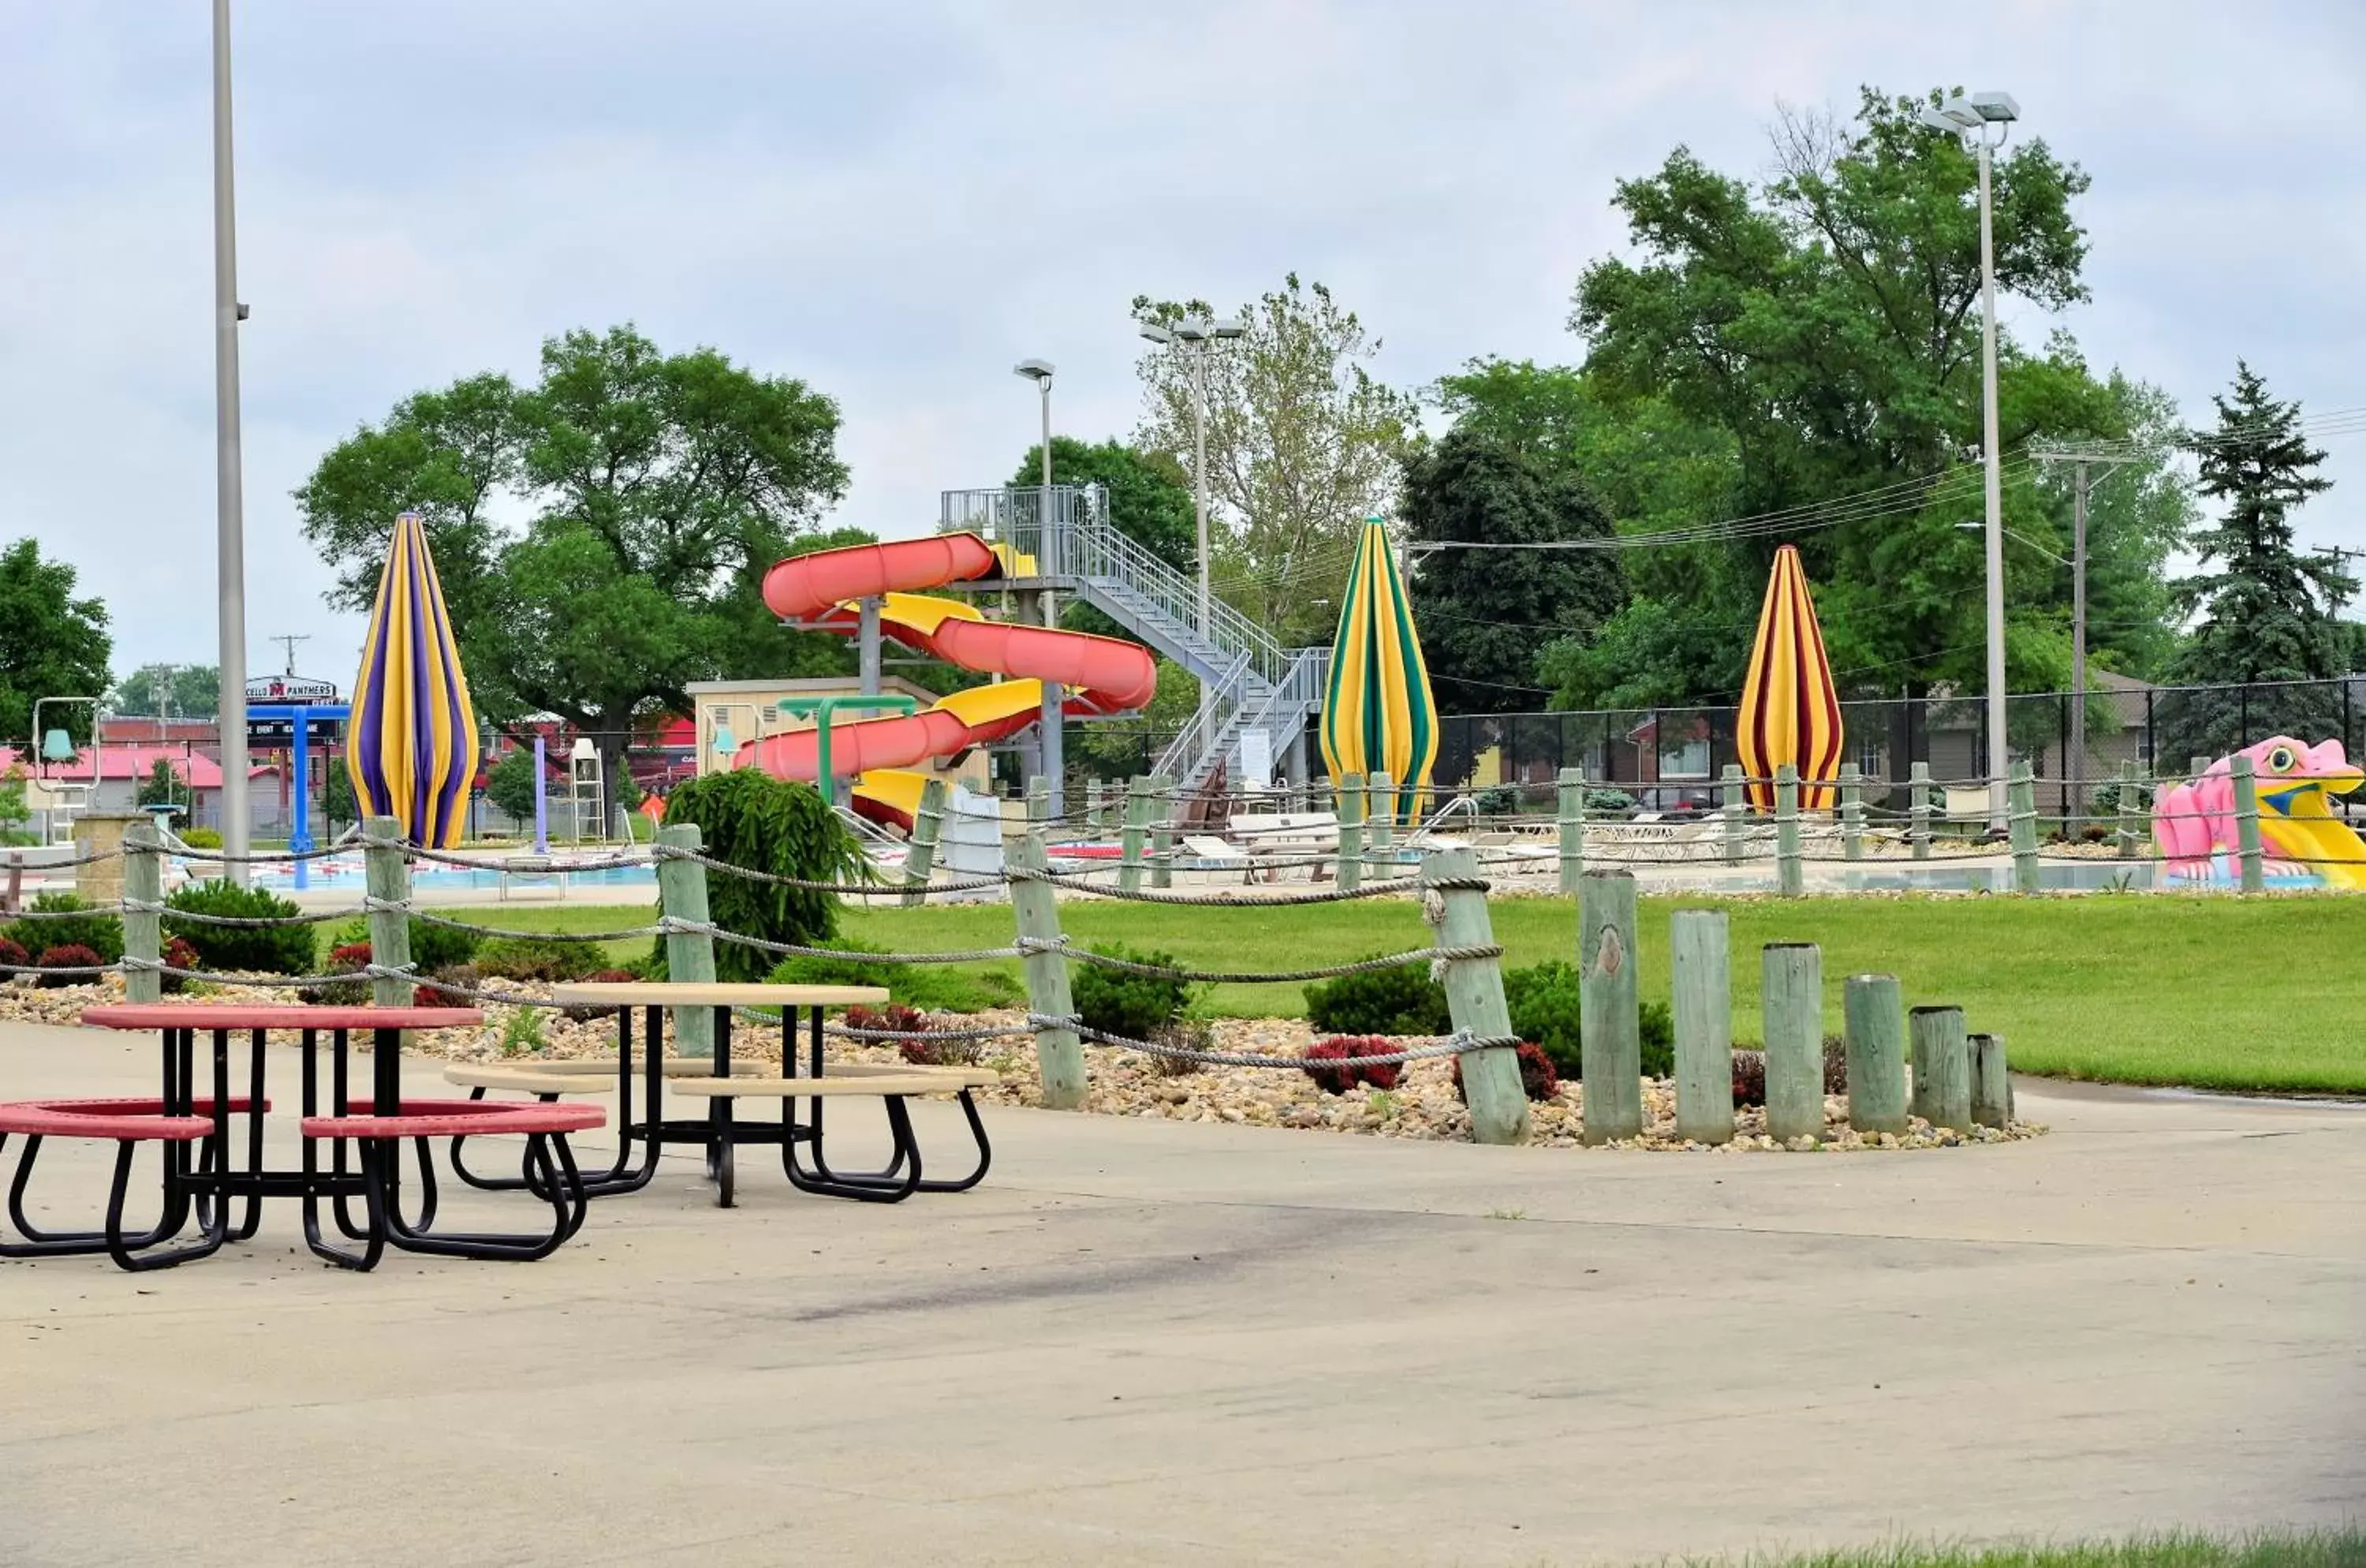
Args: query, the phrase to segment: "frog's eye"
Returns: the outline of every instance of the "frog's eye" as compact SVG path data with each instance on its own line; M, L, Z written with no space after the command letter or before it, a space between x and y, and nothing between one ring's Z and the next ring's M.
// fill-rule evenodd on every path
M2266 760L2268 771L2279 774L2289 773L2293 768L2297 760L2292 748L2285 746L2276 746L2269 754Z

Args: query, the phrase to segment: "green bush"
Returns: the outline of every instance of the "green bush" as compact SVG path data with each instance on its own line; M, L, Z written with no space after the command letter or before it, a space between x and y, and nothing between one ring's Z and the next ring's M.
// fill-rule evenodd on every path
M1504 972L1504 986L1514 1033L1537 1043L1563 1078L1582 1079L1581 976L1573 964L1555 960ZM1665 1077L1673 1072L1672 1015L1664 1004L1645 1001L1639 1008L1639 1029L1641 1074L1647 1077Z
M793 956L780 962L764 978L774 984L885 987L893 1003L929 1012L971 1013L1013 1004L1024 995L1022 986L1008 969L958 969L950 965L890 964L836 957ZM843 951L883 953L888 950L855 939L840 939L834 944ZM661 955L656 978L665 978Z
M1426 963L1414 963L1393 968L1349 975L1307 986L1303 994L1309 1021L1318 1033L1332 1035L1442 1035L1451 1032L1450 1015L1445 990L1430 977Z
M1079 960L1069 964L1071 998L1077 1015L1089 1029L1135 1041L1148 1041L1179 1022L1191 999L1191 984L1181 980L1137 974ZM1177 961L1167 953L1143 953L1121 944L1097 944L1090 950L1102 955L1160 967L1175 967Z
M1602 786L1595 786L1586 790L1584 796L1584 807L1589 814L1622 814L1633 809L1636 804L1632 795L1623 790Z
M219 829L210 828L190 827L178 831L176 835L184 844L192 849L219 851L222 846L222 837Z
M112 913L93 912L78 918L41 919L20 919L7 924L3 934L30 954L38 955L49 949L62 946L85 947L97 954L99 963L112 964L122 956L122 933L120 919ZM44 913L91 910L93 906L71 892L54 891L38 894L28 906L28 911Z
M583 979L610 966L601 943L563 941L549 936L513 935L484 940L476 949L472 962L479 975L513 981L552 984Z
M2102 784L2092 791L2090 797L2091 809L2095 814L2115 816L2120 808L2122 781L2114 780ZM2154 792L2150 785L2131 782L2126 786L2129 792L2131 802L2138 813L2148 816L2154 806Z
M166 935L182 938L201 956L204 967L219 972L248 972L279 975L302 975L310 972L317 952L316 927L302 925L254 927L224 926L176 919L168 911L162 923ZM277 919L301 914L298 906L262 888L241 886L225 879L187 884L166 897L167 909L241 919Z
M697 825L706 855L738 867L814 881L849 883L868 876L871 868L852 836L812 787L774 778L755 769L737 769L690 780L676 788L667 800L667 826ZM840 906L838 897L712 871L706 879L710 919L722 929L778 942L818 945L836 934ZM714 945L717 977L725 981L753 981L762 978L772 960L761 951L719 941Z
M437 970L471 964L485 940L479 933L431 924L411 916L406 921L411 958L416 973L432 974ZM332 948L370 942L367 917L361 917L337 929L331 942Z
M1516 788L1509 785L1496 785L1478 791L1474 797L1474 807L1481 815L1493 817L1515 814L1519 809L1519 795Z

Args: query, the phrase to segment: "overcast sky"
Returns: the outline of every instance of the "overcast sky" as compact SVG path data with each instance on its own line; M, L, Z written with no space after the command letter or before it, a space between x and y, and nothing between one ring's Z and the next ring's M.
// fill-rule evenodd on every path
M806 5L768 0L413 0L375 6L237 0L238 136L251 665L276 669L273 633L310 633L303 670L348 682L360 626L321 604L327 576L299 536L289 494L327 446L411 390L492 367L528 378L546 334L631 320L669 349L707 343L763 371L796 375L839 400L853 486L835 521L893 536L932 527L939 489L1002 481L1035 434L1035 397L1008 369L1026 355L1055 361L1058 427L1090 438L1131 431L1139 412L1127 303L1136 292L1244 302L1292 270L1324 281L1385 340L1381 374L1414 387L1478 354L1574 360L1568 297L1583 264L1623 244L1610 189L1685 141L1721 170L1760 174L1776 102L1851 107L1858 85L2011 90L2033 131L2090 171L2090 304L2066 318L2094 362L2163 383L2198 420L2242 355L2315 412L2366 406L2366 6L2354 2L1902 5L1461 3ZM208 6L202 0L0 1L0 537L34 535L113 606L118 666L214 657L214 496ZM2304 514L2309 541L2366 546L2366 437L2330 440L2338 488ZM2032 340L2050 323L2023 304L2007 321Z

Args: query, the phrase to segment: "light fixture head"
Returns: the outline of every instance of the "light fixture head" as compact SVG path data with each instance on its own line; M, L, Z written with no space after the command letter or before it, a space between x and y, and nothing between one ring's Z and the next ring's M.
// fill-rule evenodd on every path
M1983 115L1966 97L1958 96L1949 99L1937 111L1963 130L1976 129L1983 123Z
M1977 113L1981 120L1987 122L2011 122L2020 118L2017 102L2011 95L2001 92L1990 91L1971 95L1967 101L1970 107Z
M1235 318L1222 318L1208 323L1210 335L1221 339L1235 339L1245 335L1247 329L1243 321Z
M1919 113L1920 122L1927 128L1959 137L1965 128L1935 107L1924 107Z
M1185 317L1175 325L1175 335L1183 341L1194 343L1201 341L1210 334L1210 324L1205 318L1194 315Z
M1171 345L1176 340L1176 333L1163 326L1153 323L1143 323L1139 329L1139 334L1144 339L1165 345Z
M1041 384L1049 383L1054 373L1054 367L1050 362L1038 358L1030 358L1020 362L1013 367L1013 373Z

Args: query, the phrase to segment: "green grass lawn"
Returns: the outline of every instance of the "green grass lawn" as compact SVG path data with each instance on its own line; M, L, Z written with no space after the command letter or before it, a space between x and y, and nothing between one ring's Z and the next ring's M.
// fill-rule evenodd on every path
M2111 1541L2091 1541L2025 1546L1973 1547L1944 1543L1896 1542L1875 1547L1746 1559L1752 1568L2366 1568L2366 1530L2345 1529L2321 1531L2265 1531L2239 1537L2176 1533Z
M1642 901L1641 985L1646 999L1667 999L1667 915L1677 908L1726 908L1732 922L1737 1036L1757 1036L1758 946L1771 941L1816 941L1824 950L1828 1028L1841 1028L1842 977L1865 971L1898 974L1910 1003L1960 1003L1975 1031L2002 1033L2017 1069L2079 1079L2234 1089L2366 1093L2366 899L2314 897L2258 899L2093 896L2039 899L1830 897L1793 901L1651 898ZM1425 946L1432 937L1409 902L1388 900L1304 907L1206 908L1072 900L1062 903L1063 926L1073 942L1120 942L1208 969L1268 969L1317 964ZM1013 937L1009 908L997 904L850 910L848 934L896 949L944 951L1006 944ZM1490 909L1509 965L1574 956L1575 917L1567 899L1498 900ZM513 929L591 931L642 924L651 917L648 905L472 908L469 917ZM1220 1015L1295 1015L1303 1010L1298 985L1214 987L1205 1004ZM620 943L620 957L646 949Z

